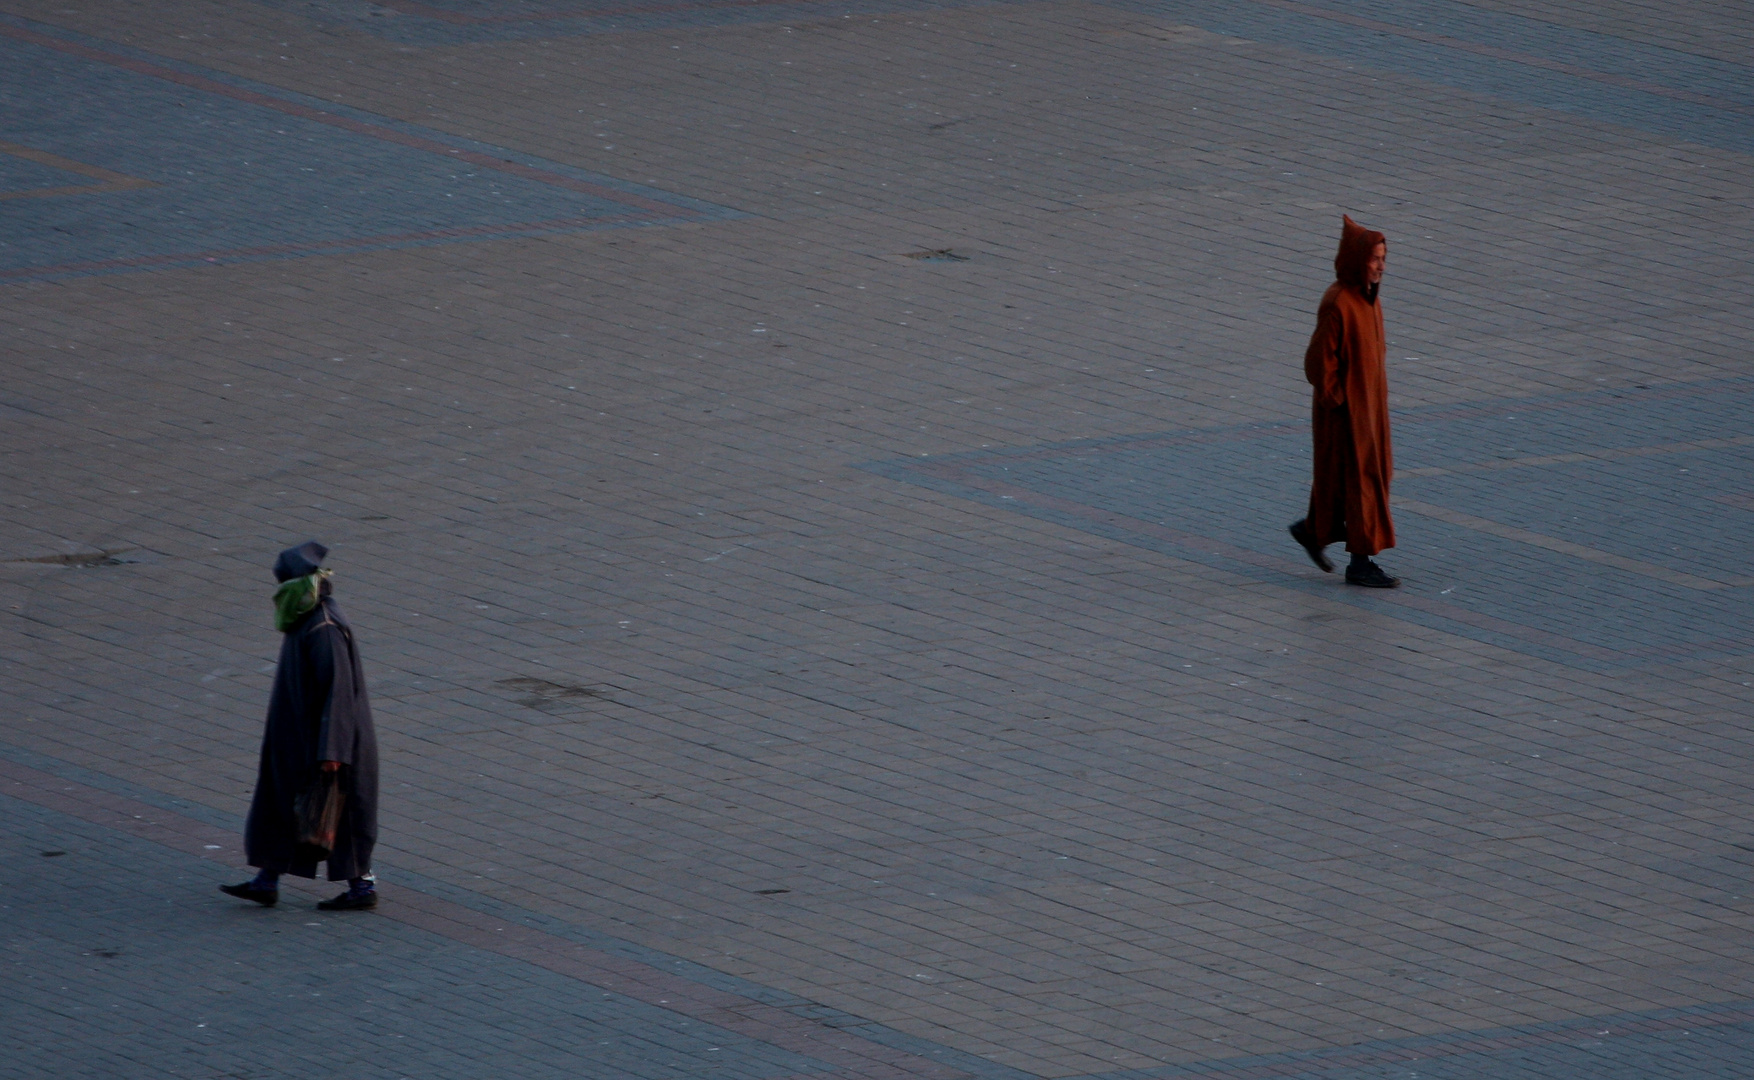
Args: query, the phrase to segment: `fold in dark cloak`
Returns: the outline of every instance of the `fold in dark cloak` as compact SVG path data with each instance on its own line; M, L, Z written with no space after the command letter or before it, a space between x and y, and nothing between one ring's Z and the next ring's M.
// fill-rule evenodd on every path
M345 765L340 778L346 801L335 847L326 865L330 881L359 877L369 872L377 833L378 771L377 750L364 677L351 629L331 597L329 582L324 581L318 606L284 635L267 716L256 788L245 831L246 855L251 866L302 877L316 877L316 862L295 858L294 799L312 785L322 760L338 761Z

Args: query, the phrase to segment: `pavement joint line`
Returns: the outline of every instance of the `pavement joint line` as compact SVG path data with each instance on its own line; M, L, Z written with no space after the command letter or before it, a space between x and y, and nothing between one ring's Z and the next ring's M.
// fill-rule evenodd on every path
M1024 461L1054 458L1071 453L1124 453L1145 448L1242 442L1309 431L1307 416L1292 420L1280 420L1210 428L1084 438L1013 447L934 454L927 459L931 462L986 460ZM1582 392L1547 396L1485 399L1390 410L1395 427L1414 421L1429 423L1494 415L1511 408L1520 413L1599 408L1604 395L1617 398L1634 391L1644 401L1668 401L1718 393L1726 387L1747 387L1751 380L1745 377L1708 379L1657 388L1603 387ZM1603 459L1726 448L1754 443L1754 436L1689 443L1584 452L1586 457ZM1509 467L1526 459L1506 459L1508 463L1487 462L1396 471L1395 478L1445 475ZM1527 459L1529 465L1560 463L1557 458L1552 462L1539 458ZM919 463L903 460L912 468Z
M1062 513L1168 540L1172 543L1285 575L1293 568L1302 569L1297 559L1268 556L1211 538L1186 533L1141 519L1051 496L1021 486L990 480L952 466L934 470L968 487L989 492L1017 503L1030 503ZM1383 604L1408 607L1496 634L1500 634L1592 660L1628 665L1682 655L1695 655L1708 644L1695 642L1684 645L1631 651L1608 648L1473 611L1400 590L1382 592L1378 597ZM1701 591L1712 591L1754 584L1754 578L1721 581L1667 571L1662 567L1633 560L1445 509L1393 496L1396 505L1440 520L1582 558ZM1749 643L1736 638L1712 643L1745 650Z
M180 814L219 830L234 839L241 834L244 819L191 800L169 796L150 788L123 780L112 775L75 765L61 759L27 749L12 743L0 741L0 760L50 776L57 780L102 791L126 800L151 806L156 810Z
M340 110L323 108L294 101L260 84L253 88L139 58L17 25L13 19L0 20L0 35L109 66L328 125L356 134L572 191L665 217L687 216L689 208L652 199L546 169L510 160L479 150L451 145L442 140L342 114Z
M1754 576L1720 579L1704 577L1629 558L1437 505L1400 496L1390 496L1394 507L1437 520L1577 558L1610 566L1632 573L1702 591L1708 591L1754 585ZM1738 440L1738 445L1749 440Z
M949 1054L939 1045L785 991L622 939L400 866L385 865L399 899L407 888L492 919L499 926L517 922L574 945L583 945L618 958L663 971L675 970L691 984L729 993L738 999L801 1012L839 1029L860 1032L867 1040L918 1054ZM109 793L127 802L142 803L155 811L189 817L218 831L213 837L224 847L234 847L244 825L241 818L199 802L193 802L5 742L0 742L0 760L50 776L65 788L77 785ZM956 1055L965 1072L985 1080L1029 1080L1030 1075L961 1053ZM282 878L285 884L316 897L323 894L296 878ZM216 859L222 857L204 846L201 855Z
M180 253L171 253L59 264L35 265L0 271L0 283L43 281L145 269L168 269L397 248L546 235L621 227L639 227L663 224L661 220L632 214L585 218L566 218L524 223L504 223L298 243ZM685 216L676 221L694 220Z
M1585 1018L1531 1026L1532 1030L1511 1028L1406 1038L1380 1044L1291 1053L1103 1073L1077 1080L1177 1080L1184 1077L1222 1077L1226 1080L1271 1080L1282 1077L1324 1077L1339 1069L1366 1069L1469 1055L1533 1049L1561 1044L1584 1037L1600 1039L1754 1023L1754 1002L1732 1001L1640 1014Z
M97 184L73 185L0 192L0 200L87 194L154 186L153 181L130 176L33 148L8 142L0 142L0 153L50 167L99 180Z
M799 1018L786 1011L730 993L699 986L676 975L633 960L617 957L518 924L493 925L502 921L414 890L399 890L389 917L450 939L530 963L644 1003L668 1009L769 1044L839 1066L857 1068L857 1075L874 1079L910 1077L961 1078L966 1073ZM828 1039L862 1043L859 1047L825 1044Z
M763 1016L783 1010L686 979L634 959L618 957L407 886L397 886L393 903L373 913L462 944L552 971L838 1067L832 1075L877 1080L967 1077L977 1075L878 1045L875 1053L840 1046L823 1049L817 1039L869 1041L847 1029L826 1028L788 1013L779 1025ZM1379 1042L1163 1065L1070 1077L1065 1080L1176 1080L1200 1076L1248 1080L1326 1076L1339 1069L1365 1069L1562 1045L1579 1038L1608 1039L1754 1023L1754 1002L1734 1000L1647 1012L1575 1018L1532 1025L1403 1037ZM209 843L217 839L236 845L235 834L164 807L145 803L0 757L0 794L206 859L217 859ZM995 1064L978 1075L1024 1080L1035 1075ZM781 1075L774 1080L805 1080L823 1073Z
M1424 467L1395 471L1395 480L1484 473L1517 468L1596 462L1724 449L1754 444L1754 435L1635 447L1619 448L1505 459L1453 466Z
M1182 532L1153 522L1042 493L1026 487L986 478L946 461L928 465L905 461L897 463L896 478L906 478L907 471L939 477L962 487L1010 501L1017 510L1032 505L1043 510L1166 541L1194 552L1202 552L1272 572L1282 587L1292 587L1289 580L1298 562L1290 557L1276 558L1207 537ZM1584 659L1621 665L1636 663L1641 659L1637 654L1604 647L1422 597L1400 590L1383 590L1376 594L1382 605L1409 607L1481 630L1557 650Z
M400 13L460 26L470 26L555 21L580 21L643 14L665 14L786 5L797 6L808 4L811 0L701 0L689 3L649 4L597 9L587 8L556 11L484 16L446 10L413 0L383 0L383 6Z
M1431 32L1292 0L1250 0L1256 4L1303 15L1330 20L1354 27L1541 69L1692 104L1747 114L1754 113L1754 108L1710 95L1666 86L1547 58L1533 54Z
M643 1003L676 1012L735 1033L836 1066L841 1075L879 1080L959 1080L971 1073L870 1040L850 1029L829 1027L768 1004L700 984L683 976L514 923L405 886L398 886L375 914L461 943L535 965ZM205 859L234 863L241 849L236 834L182 814L0 758L0 793Z

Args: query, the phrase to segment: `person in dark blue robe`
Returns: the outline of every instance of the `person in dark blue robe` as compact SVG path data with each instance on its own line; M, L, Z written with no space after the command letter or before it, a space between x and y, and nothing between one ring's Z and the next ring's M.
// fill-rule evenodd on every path
M271 906L278 901L278 879L283 873L314 879L318 861L298 845L294 800L313 789L324 772L332 773L342 795L341 819L326 864L328 880L349 882L347 892L317 905L323 910L363 910L377 905L371 861L377 834L378 767L376 743L365 680L352 629L333 600L330 571L320 567L329 550L314 541L281 552L273 570L280 587L275 595L276 626L284 635L267 714L256 787L245 830L247 862L261 871L250 882L219 886L227 894Z

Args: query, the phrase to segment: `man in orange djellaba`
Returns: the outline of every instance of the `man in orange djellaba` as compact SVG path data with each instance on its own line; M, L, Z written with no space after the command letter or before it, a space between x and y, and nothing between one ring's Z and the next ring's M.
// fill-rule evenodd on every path
M1378 294L1386 263L1386 239L1382 233L1363 228L1346 215L1335 264L1336 280L1326 291L1319 305L1316 328L1305 355L1305 374L1313 389L1314 474L1307 516L1290 525L1290 533L1324 573L1335 569L1323 551L1328 544L1344 542L1351 558L1344 577L1349 585L1392 589L1401 583L1378 566L1371 557L1396 545L1388 498L1393 468L1386 380L1386 338Z

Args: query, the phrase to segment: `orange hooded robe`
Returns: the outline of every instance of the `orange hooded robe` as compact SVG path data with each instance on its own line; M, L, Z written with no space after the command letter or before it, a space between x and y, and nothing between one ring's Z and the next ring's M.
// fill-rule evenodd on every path
M1358 226L1347 215L1335 264L1337 281L1327 289L1319 305L1316 328L1305 355L1305 375L1313 387L1314 475L1306 526L1318 544L1345 542L1347 551L1368 556L1396 545L1388 498L1393 467L1387 399L1386 346L1383 317L1375 289L1367 283L1367 264L1377 243L1386 243L1383 234Z

